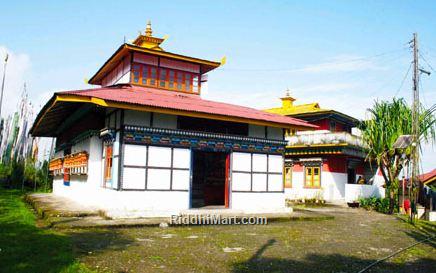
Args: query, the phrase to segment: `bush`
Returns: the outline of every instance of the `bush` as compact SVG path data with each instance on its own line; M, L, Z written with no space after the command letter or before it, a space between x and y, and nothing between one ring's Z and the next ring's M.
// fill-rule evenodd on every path
M380 198L372 197L368 198L360 198L359 201L359 206L368 210L374 210L378 212L385 213L385 214L389 213L389 198Z
M44 161L40 166L36 166L34 161L31 160L23 161L12 161L6 164L0 164L0 182L6 186L9 187L18 189L24 187L23 186L28 188L46 191L46 190L50 190L52 186L52 182L51 178L48 174L48 162Z

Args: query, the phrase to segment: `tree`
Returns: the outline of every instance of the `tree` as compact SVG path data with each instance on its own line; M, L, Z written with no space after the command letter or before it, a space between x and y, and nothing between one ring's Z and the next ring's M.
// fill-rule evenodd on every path
M363 139L367 145L367 160L371 162L375 162L380 169L385 180L386 192L390 202L389 207L389 213L393 213L395 206L399 185L399 181L398 177L403 167L403 163L410 158L411 151L412 147L399 153L393 147L394 142L402 135L412 135L412 110L407 104L404 99L397 99L393 98L392 102L387 101L375 102L374 106L368 110L371 115L371 118L362 122L360 127ZM436 119L434 114L436 109L435 105L428 109L424 109L424 107L420 106L419 124L420 140L429 143L434 143L436 134Z

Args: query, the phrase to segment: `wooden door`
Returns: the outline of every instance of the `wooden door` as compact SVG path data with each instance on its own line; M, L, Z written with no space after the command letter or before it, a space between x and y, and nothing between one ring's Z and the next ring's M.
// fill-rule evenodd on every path
M224 188L225 192L224 197L225 195L225 208L229 208L229 193L230 175L230 153L226 155L225 170L225 186Z

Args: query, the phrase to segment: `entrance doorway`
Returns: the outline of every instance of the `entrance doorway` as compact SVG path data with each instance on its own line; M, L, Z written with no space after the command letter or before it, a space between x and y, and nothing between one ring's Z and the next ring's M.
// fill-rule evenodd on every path
M207 207L212 208L223 208L228 207L228 188L229 166L229 153L221 152L197 151L193 150L193 172L191 194L191 208L198 208Z
M348 168L347 174L348 176L347 183L350 184L356 184L356 172L354 168Z

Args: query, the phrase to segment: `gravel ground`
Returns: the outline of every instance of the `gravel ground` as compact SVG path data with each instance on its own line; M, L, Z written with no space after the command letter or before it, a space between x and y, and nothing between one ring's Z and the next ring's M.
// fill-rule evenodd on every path
M312 221L296 221L276 222L260 226L191 226L162 228L154 227L107 229L62 230L72 237L75 256L88 267L99 272L357 272L374 261L425 238L430 234L436 234L434 225L424 224L420 230L394 217L360 209L336 208L329 208L322 213L333 215L335 219ZM366 272L436 272L436 239L410 249L374 267Z

